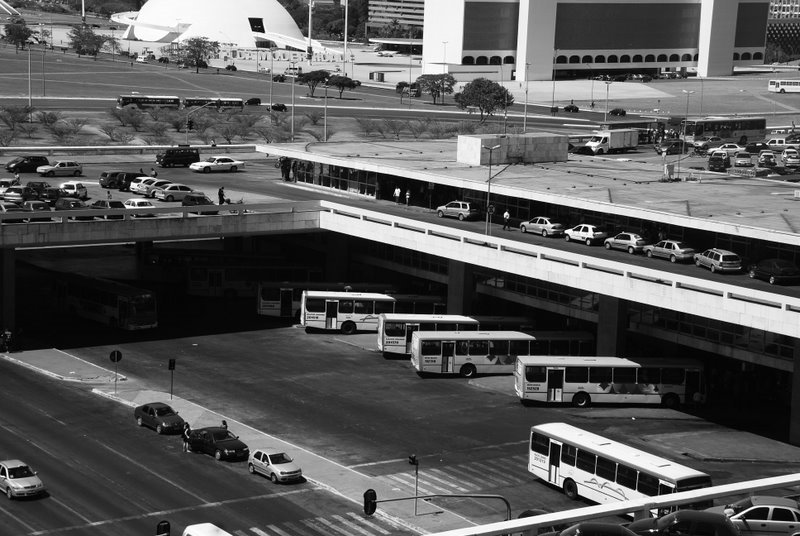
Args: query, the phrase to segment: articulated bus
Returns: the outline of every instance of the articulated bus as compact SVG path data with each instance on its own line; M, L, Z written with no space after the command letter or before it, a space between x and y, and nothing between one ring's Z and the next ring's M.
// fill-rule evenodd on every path
M782 80L769 80L768 85L768 91L780 93L795 93L800 92L800 79L786 79Z
M460 315L390 314L379 315L377 331L378 350L386 354L396 354L407 355L411 353L412 334L418 331L475 331L479 329L479 323L476 319Z
M645 498L710 487L713 483L707 474L564 423L557 422L532 426L530 436L528 471L538 478L563 490L570 499L584 498L600 504ZM691 504L689 508L704 508L712 505L710 500L701 504ZM666 513L670 509L665 509L658 514Z
M472 377L479 373L513 373L516 359L520 355L528 355L535 340L534 336L521 332L505 331L418 331L413 333L411 347L411 364L420 375L429 374L459 374L464 377Z
M200 107L204 106L208 108L225 109L236 109L241 110L244 106L244 100L241 98L225 98L203 97L187 97L183 99L183 108Z
M724 142L731 142L744 145L752 141L762 141L766 136L766 117L705 117L703 118L691 118L681 121L679 133L686 143L692 143L701 137L719 136Z
M117 100L119 109L129 105L134 105L140 108L149 107L158 107L179 109L181 106L181 99L177 96L158 96L146 95L133 94L129 95L120 95Z
M447 308L442 298L433 296L372 293L317 291L303 291L301 299L301 314L300 323L307 328L326 330L338 330L345 334L352 334L359 330L368 331L377 331L378 318L381 313L409 313L430 314L443 313Z
M75 273L67 274L57 275L56 297L59 308L73 315L126 330L140 330L156 328L158 324L155 294L150 291L114 281Z
M571 403L577 407L587 407L593 403L661 404L673 409L686 402L704 398L703 365L698 361L680 358L650 358L635 360L612 357L560 356L532 355L518 357L515 369L515 392L523 404L532 401L554 403Z
M302 294L304 290L354 292L372 292L391 293L396 291L390 284L376 283L352 283L312 281L277 281L273 282L263 281L258 284L257 314L281 318L293 318L300 319Z

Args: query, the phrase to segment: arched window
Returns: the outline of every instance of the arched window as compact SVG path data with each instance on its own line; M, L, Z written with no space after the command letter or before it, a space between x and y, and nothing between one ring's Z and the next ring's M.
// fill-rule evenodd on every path
M474 57L470 56L466 56L462 58L462 65L474 65L475 61Z
M681 61L687 62L692 61L692 57L691 54L683 54L681 58Z
M596 55L594 59L595 63L605 63L606 58L602 55Z
M560 55L556 57L556 63L559 64L564 64L568 63L568 61L567 57L563 55Z
M569 62L571 64L576 64L581 63L580 58L580 57L576 55L572 55L571 57L570 55Z
M755 52L753 55L753 60L763 60L763 54L759 52Z
M748 52L744 52L746 53L742 53L741 58L743 60L751 60L751 54Z
M678 54L671 54L669 57L669 61L672 62L676 62L680 61L680 58Z
M644 60L646 63L650 63L655 62L655 56L651 54L647 54L649 55L646 55Z
M485 56L478 56L475 63L477 65L487 65L488 63L488 58Z
M515 62L515 58L512 56L505 56L503 59L503 63L506 64L514 64Z
M665 54L659 54L657 60L659 62L666 62L667 60L667 55Z
M738 61L740 58L739 53L734 53L733 56L733 61Z
M643 62L643 58L642 55L637 55L639 54L635 55L634 54L632 61L634 63L639 63Z
M618 57L615 55L610 55L609 57L608 55L607 62L610 63L618 63Z
M588 55L586 55L582 57L582 63L593 63L593 57Z
M492 65L500 65L501 63L501 58L498 56L492 56L489 61L489 64Z
M619 60L620 63L630 63L631 61L631 59L629 55L622 55Z

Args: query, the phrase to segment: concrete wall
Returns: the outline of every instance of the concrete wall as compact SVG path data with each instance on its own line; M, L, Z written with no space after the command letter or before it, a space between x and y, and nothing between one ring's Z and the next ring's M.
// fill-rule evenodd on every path
M529 133L520 135L500 135L496 134L474 135L458 135L457 161L464 164L475 165L489 165L490 151L486 148L499 147L491 152L491 161L493 165L500 164L554 162L567 162L569 140L567 136L550 133Z

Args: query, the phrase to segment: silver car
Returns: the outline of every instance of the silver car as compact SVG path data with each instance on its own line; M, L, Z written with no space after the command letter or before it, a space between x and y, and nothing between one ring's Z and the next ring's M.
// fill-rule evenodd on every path
M617 249L624 250L631 254L642 252L646 242L639 234L624 232L616 235L616 236L608 238L604 241L604 247L607 249Z
M681 261L688 261L693 260L695 254L695 250L679 240L662 240L654 244L644 246L643 251L646 256L650 258L655 257L669 259L670 262L675 263Z
M302 470L293 460L290 456L283 452L275 449L265 448L267 449L257 449L251 452L248 461L248 469L251 474L259 473L270 478L273 483L302 480Z
M607 237L607 233L602 231L596 225L581 224L565 231L565 239L567 242L572 241L578 241L583 242L587 245L592 245L593 243L602 241Z
M734 503L707 509L707 511L722 513L726 514L730 520L739 530L740 536L791 536L800 531L800 508L795 500L788 498L772 496L751 496Z
M564 227L561 223L557 223L546 217L535 217L528 221L522 222L520 225L520 230L524 233L529 233L540 234L544 237L553 236L564 236Z
M53 164L37 167L36 172L41 176L78 176L82 175L82 165L74 161L58 161Z
M701 253L696 253L694 256L696 266L709 268L712 273L717 272L737 272L741 270L741 258L736 254L730 251L715 248L711 248Z
M463 201L452 201L444 205L437 207L436 211L438 217L452 217L457 218L462 221L468 219L473 219L480 216L480 211L474 203Z
M36 472L32 471L28 465L19 460L13 459L9 460L0 461L0 487L5 493L8 499L19 497L38 495L45 492L45 486L38 476Z

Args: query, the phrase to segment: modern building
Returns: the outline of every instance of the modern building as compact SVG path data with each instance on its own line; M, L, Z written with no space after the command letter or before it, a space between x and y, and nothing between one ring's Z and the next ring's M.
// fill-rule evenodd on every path
M769 18L773 19L800 18L800 0L771 0L770 7Z
M563 73L609 71L636 72L674 70L680 71L695 70L699 76L731 75L735 67L763 62L770 4L769 0L625 0L601 3L596 0L438 0L425 3L425 20L423 72L431 74L449 72L459 80L470 80L481 76L506 80L549 80Z
M424 23L424 12L425 0L369 0L368 13L368 23L371 28L374 28L390 24L396 21L400 24L407 26L412 26L423 27Z

